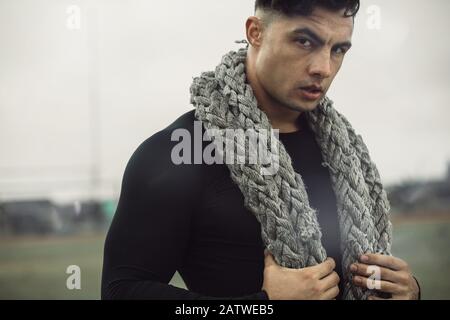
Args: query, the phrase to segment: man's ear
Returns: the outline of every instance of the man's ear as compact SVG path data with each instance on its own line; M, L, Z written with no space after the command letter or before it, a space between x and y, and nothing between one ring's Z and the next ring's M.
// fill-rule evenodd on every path
M247 19L246 24L246 34L247 40L251 46L256 47L260 47L262 43L263 26L262 21L261 19L255 16L252 16Z

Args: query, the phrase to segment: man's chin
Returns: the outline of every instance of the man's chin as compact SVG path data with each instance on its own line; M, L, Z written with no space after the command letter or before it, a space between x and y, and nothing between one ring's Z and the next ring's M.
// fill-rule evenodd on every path
M315 110L318 106L322 98L321 98L314 101L301 101L301 102L296 104L296 110L304 112L307 112Z
M319 105L321 101L324 97L322 96L316 100L307 100L301 99L295 98L297 99L292 99L283 103L285 107L291 110L301 112L307 112L315 110Z

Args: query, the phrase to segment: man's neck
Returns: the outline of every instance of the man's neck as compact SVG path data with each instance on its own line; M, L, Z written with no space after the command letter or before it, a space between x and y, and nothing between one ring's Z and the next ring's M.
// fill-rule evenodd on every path
M246 61L246 72L247 80L251 87L258 103L258 107L266 114L271 124L273 129L278 129L280 133L289 133L299 131L301 128L298 120L301 113L300 111L290 109L274 100L264 89L258 81L253 63L251 58L248 54Z

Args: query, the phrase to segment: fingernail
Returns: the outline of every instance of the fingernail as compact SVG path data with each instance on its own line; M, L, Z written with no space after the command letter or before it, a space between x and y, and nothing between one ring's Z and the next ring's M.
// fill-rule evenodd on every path
M361 257L361 261L366 262L370 259L369 258L367 255L362 255Z
M357 266L354 264L352 264L350 268L350 269L352 272L356 272L357 270Z

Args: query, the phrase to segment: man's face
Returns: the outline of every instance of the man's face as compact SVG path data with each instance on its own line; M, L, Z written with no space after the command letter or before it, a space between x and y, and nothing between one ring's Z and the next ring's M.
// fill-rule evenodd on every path
M314 10L310 16L282 17L275 18L263 31L261 45L258 50L255 67L257 76L266 93L273 99L292 110L305 111L310 111L316 108L320 100L324 97L341 66L346 52L350 49L353 29L353 18L343 17L344 11L333 12L319 7Z

